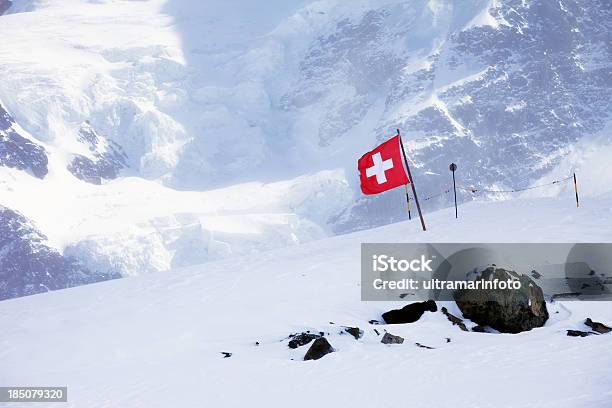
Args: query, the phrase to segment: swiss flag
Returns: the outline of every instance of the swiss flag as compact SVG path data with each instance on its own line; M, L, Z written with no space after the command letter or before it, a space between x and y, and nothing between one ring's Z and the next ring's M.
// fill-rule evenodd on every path
M400 137L397 135L364 155L358 160L358 168L360 175L360 183L362 192L367 195L377 194L396 187L410 183L402 162L402 154L400 150Z

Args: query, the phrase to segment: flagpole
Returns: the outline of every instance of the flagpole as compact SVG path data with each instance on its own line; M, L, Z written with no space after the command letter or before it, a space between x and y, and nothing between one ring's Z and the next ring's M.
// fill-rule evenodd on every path
M410 221L411 219L411 214L410 201L409 197L408 184L405 184L405 190L407 201L407 208L409 219Z
M426 228L423 216L421 210L416 191L414 183L408 163L401 137L400 131L401 130L397 129L397 135L399 136L399 140L407 172L408 172L409 181L411 185L418 212L420 219L423 231L426 231Z

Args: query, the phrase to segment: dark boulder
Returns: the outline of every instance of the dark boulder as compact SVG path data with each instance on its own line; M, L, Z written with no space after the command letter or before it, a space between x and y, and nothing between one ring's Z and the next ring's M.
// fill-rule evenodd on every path
M574 337L585 337L590 335L594 333L592 333L578 330L567 330L567 336Z
M432 300L427 300L429 301L409 304L401 309L392 310L385 313L382 316L384 320L387 324L393 324L412 323L420 319L425 311L436 312L437 310L437 304Z
M464 317L468 318L480 325L490 327L504 333L517 333L530 330L534 328L543 326L549 316L544 298L542 289L529 277L525 275L520 275L515 272L495 267L489 267L480 274L475 281L506 281L511 280L520 282L520 289L465 289L455 292L454 297L456 302Z
M594 331L600 334L604 334L609 333L612 329L602 323L593 321L589 318L587 318L585 322L585 325L589 326Z
M334 350L330 343L324 337L320 337L315 340L305 355L304 358L305 361L310 360L317 360L330 353L334 352Z
M301 333L297 333L289 335L290 340L288 343L288 347L294 349L307 344L314 340L322 337L322 334L315 334L308 332L303 332Z
M351 335L357 340L363 336L364 332L357 327L344 327L344 331L349 334Z
M391 333L385 333L382 339L381 338L381 343L386 344L401 344L404 342L404 338L390 334Z

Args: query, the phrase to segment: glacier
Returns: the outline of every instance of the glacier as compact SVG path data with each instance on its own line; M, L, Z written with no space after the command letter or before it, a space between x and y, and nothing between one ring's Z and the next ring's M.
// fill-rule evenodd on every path
M583 196L596 198L610 191L606 156L612 147L611 129L610 4L605 1L484 0L455 2L442 0L272 1L266 8L247 0L232 4L219 0L155 0L134 2L61 0L13 0L0 18L0 101L4 123L0 131L0 179L0 204L23 215L47 237L46 245L100 273L133 276L276 248L399 221L406 217L404 192L398 189L374 198L360 196L355 166L356 158L401 128L425 214L451 205L450 184L449 162L458 163L459 202L564 196L572 193L568 183L521 194L471 193L468 188L508 190L548 182L577 173Z

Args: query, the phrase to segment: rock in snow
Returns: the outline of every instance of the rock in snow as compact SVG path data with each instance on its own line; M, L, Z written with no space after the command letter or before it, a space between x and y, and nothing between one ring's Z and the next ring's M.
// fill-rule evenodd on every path
M445 314L449 321L453 323L453 325L457 325L462 331L468 331L468 330L463 321L463 320L449 313L445 306L441 310L443 314Z
M351 335L357 340L363 336L364 332L357 327L345 327L344 330L345 332L350 334Z
M381 343L386 344L401 344L404 342L404 338L400 336L393 335L389 333L385 333L382 339L381 338Z
M457 291L454 296L456 303L465 317L483 326L489 326L501 332L510 333L516 333L543 326L549 317L542 290L531 278L525 275L520 275L515 272L495 267L489 267L483 271L476 280L487 281L496 279L500 281L519 280L521 284L521 289L469 289Z
M612 329L602 323L592 321L592 319L588 318L587 318L585 322L585 325L589 326L594 331L598 333L603 334L609 333Z
M315 340L305 355L303 360L316 360L321 358L326 355L335 351L328 341L324 337L320 337Z
M294 349L301 346L305 345L311 342L311 341L322 337L322 334L315 334L308 332L303 332L298 334L292 334L288 337L292 339L288 343L288 347Z
M412 323L419 320L425 311L436 312L437 308L436 303L432 300L427 300L429 301L409 304L401 309L392 310L385 313L382 316L387 324L391 324Z
M567 336L574 337L585 337L590 335L594 333L592 333L578 330L567 330Z

